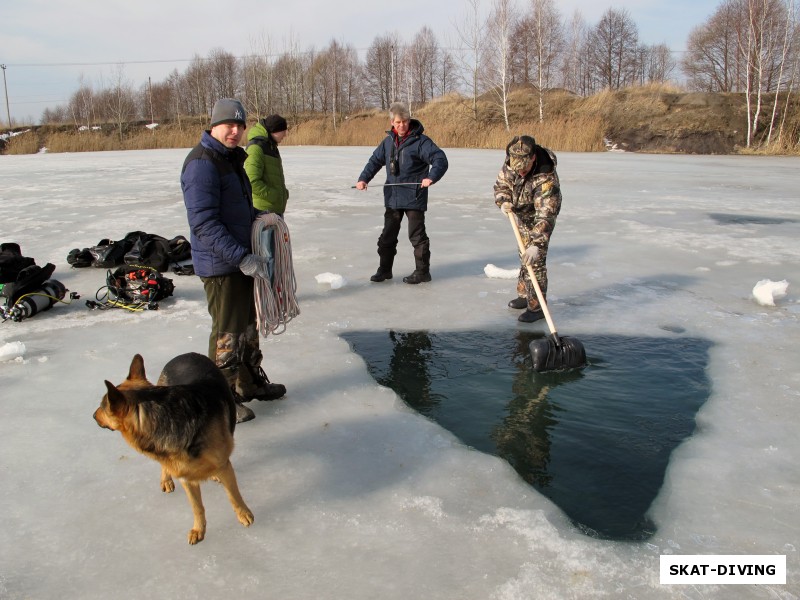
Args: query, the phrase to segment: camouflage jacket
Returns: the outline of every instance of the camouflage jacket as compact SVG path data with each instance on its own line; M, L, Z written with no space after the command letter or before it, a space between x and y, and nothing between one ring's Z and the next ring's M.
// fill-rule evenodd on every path
M505 202L512 202L513 212L517 215L527 243L533 243L546 249L560 210L562 197L558 175L556 170L557 162L555 154L547 148L536 146L536 161L532 170L524 177L520 177L517 172L510 168L506 159L494 185L494 199L498 207Z

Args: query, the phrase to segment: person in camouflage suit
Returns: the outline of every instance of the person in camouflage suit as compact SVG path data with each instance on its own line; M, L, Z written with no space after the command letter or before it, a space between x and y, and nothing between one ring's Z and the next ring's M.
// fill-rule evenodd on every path
M558 160L552 151L537 144L532 136L515 136L506 147L506 158L494 186L494 203L506 214L515 213L526 250L520 257L522 263L519 274L517 288L518 297L510 301L508 307L516 309L527 309L519 316L518 321L530 323L542 319L544 315L537 298L526 266L531 265L542 292L546 298L548 280L547 276L546 259L549 243L561 205L562 196L556 168Z

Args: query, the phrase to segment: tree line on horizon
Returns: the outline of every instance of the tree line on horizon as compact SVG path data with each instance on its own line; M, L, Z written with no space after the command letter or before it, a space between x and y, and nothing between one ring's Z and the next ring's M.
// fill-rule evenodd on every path
M251 42L252 53L238 58L222 48L213 49L206 57L196 55L182 73L175 69L164 81L143 83L138 89L126 78L123 64L118 65L110 80L97 87L82 79L66 105L44 110L41 124L73 124L90 129L98 123L115 123L122 137L125 123L137 120L180 122L181 116L207 117L218 97L240 97L250 115L258 117L277 112L293 119L311 113L329 116L334 126L347 116L363 110L386 109L393 100L403 100L413 109L438 97L456 93L470 100L475 120L480 118L478 98L491 97L500 109L507 130L510 126L508 104L510 91L525 85L539 95L537 119L544 121L547 116L545 92L558 87L584 97L603 91L648 84L674 82L681 74L687 91L746 93L748 110L748 147L758 128L770 127L766 141L785 120L800 66L800 32L797 26L798 10L793 0L722 0L709 18L690 32L683 57L677 61L666 44L647 45L641 42L636 24L626 10L609 8L593 26L587 23L578 11L567 20L559 13L555 0L529 0L521 11L512 0L493 0L488 16L481 17L481 0L464 0L466 11L455 26L456 47L443 46L429 27L422 27L407 43L396 32L377 35L361 61L354 46L333 38L325 48L301 50L295 43L277 53L267 37ZM772 105L768 105L765 94L773 94Z

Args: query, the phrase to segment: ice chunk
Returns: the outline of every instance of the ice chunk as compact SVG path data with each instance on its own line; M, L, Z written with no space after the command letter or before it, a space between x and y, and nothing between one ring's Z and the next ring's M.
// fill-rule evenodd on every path
M775 300L779 300L786 296L788 285L788 281L784 280L776 282L768 279L764 279L759 281L753 288L752 293L755 299L760 305L767 306L775 306Z
M317 283L322 284L330 284L331 289L337 289L345 286L347 282L345 278L341 275L328 272L324 272L315 276Z
M490 278L507 279L516 279L519 273L518 269L503 269L491 264L487 264L484 268L485 275Z
M9 362L15 360L24 356L26 349L25 344L19 341L7 343L0 347L0 362Z

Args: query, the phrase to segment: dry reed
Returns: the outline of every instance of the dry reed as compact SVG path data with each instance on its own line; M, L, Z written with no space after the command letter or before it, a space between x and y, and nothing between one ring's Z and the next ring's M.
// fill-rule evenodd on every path
M470 105L463 101L451 102L432 102L415 113L414 117L422 122L426 132L440 147L459 148L502 149L514 135L532 134L539 143L557 151L591 152L604 150L603 137L604 123L599 117L581 116L575 119L557 117L541 122L530 116L512 119L513 126L507 130L501 116L489 103L482 103L479 109L479 118L476 122ZM389 126L389 118L385 112L375 112L356 115L334 126L331 118L313 118L292 128L284 143L288 145L359 146L375 146L383 139Z
M40 148L37 134L32 130L10 138L6 147L6 153L18 155L23 154L34 154L39 152Z

